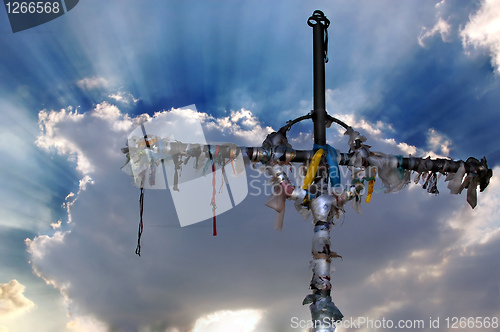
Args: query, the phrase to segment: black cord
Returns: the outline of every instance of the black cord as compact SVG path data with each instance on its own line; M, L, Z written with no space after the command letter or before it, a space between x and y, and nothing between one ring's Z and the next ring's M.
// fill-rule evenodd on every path
M141 243L140 243L143 231L143 213L144 193L144 188L141 187L140 198L139 202L140 204L140 218L138 232L138 239L137 246L135 252L138 256L140 256L141 248Z

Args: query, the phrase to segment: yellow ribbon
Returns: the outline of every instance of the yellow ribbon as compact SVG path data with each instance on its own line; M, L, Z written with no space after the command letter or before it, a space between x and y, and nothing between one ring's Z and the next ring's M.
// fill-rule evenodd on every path
M375 180L370 180L369 183L368 188L368 192L366 198L366 203L370 203L372 194L374 190L374 188Z
M324 153L324 149L318 149L314 156L313 157L310 165L303 183L302 189L307 190L316 176L317 171L321 158Z

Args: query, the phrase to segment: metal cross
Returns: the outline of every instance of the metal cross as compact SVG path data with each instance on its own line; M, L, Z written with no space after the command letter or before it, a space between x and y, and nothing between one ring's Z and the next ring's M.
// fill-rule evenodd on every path
M335 218L344 213L344 205L351 200L354 208L358 208L363 194L367 193L366 198L369 203L376 177L381 179L388 192L402 189L410 180L410 173L416 172L416 181L424 181L423 187L430 193L437 194L437 173L445 174L451 194L458 194L467 188L467 201L473 209L477 203L477 185L482 192L488 185L492 174L484 157L480 160L471 157L466 160L436 159L395 156L370 151L370 146L364 144L366 138L342 121L331 116L326 112L325 91L325 64L328 60L327 50L329 21L321 11L316 10L306 23L313 28L313 57L314 103L312 112L288 122L276 132L269 134L260 147L239 147L233 144L217 145L189 144L149 134L141 127L142 138L131 134L126 148L121 150L128 156L127 164L130 174L134 177L135 185L141 188L141 222L139 230L138 254L140 254L140 236L142 232L142 212L143 190L146 184L154 185L157 172L162 168L165 175L165 163L171 161L174 166L173 190L178 190L178 172L190 159L195 160L195 168L199 170L206 163L204 168L212 172L215 180L216 167L220 168L227 183L224 166L242 156L251 162L263 164L267 173L271 175L274 192L265 205L277 210L276 225L279 229L283 224L285 200L293 200L297 209L304 216L312 215L314 230L312 246L312 279L310 283L311 293L304 299L303 304L309 304L314 332L335 332L334 322L342 320L343 316L332 300L330 270L331 258L341 257L330 249L330 230ZM292 125L311 118L314 126L314 145L312 150L296 150L289 143L286 136ZM334 123L344 127L349 138L349 152L340 153L326 142L326 128ZM306 172L301 185L294 185L283 167L293 163L304 163ZM347 166L351 172L349 184L341 186L339 166ZM214 183L212 202L215 236L216 194Z

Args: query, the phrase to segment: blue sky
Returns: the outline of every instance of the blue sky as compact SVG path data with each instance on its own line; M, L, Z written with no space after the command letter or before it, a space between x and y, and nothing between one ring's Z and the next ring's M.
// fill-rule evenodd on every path
M143 257L134 256L138 217L138 190L120 169L125 160L120 150L133 127L148 114L196 104L209 141L231 141L241 145L259 146L268 132L312 109L312 31L306 21L315 9L321 9L332 22L329 31L329 62L326 66L327 110L367 136L373 151L463 159L486 156L495 175L489 188L478 196L479 205L472 211L462 196L449 195L441 180L439 196L432 196L414 185L397 194L377 193L359 216L348 206L345 217L332 232L332 247L345 258L335 262L333 299L346 317L415 319L500 316L500 223L497 216L500 184L496 179L500 157L496 127L500 119L500 5L494 1L168 1L81 1L72 11L44 25L12 34L5 11L0 10L0 152L0 247L4 254L0 259L0 331L153 331L224 331L223 325L247 320L247 331L299 331L290 326L290 317L309 318L309 309L300 303L308 293L311 225L288 206L283 232L272 230L275 212L265 207L266 195L249 195L242 204L218 217L219 236L211 237L211 221L180 228L169 191L146 191ZM312 124L304 121L289 134L295 148L311 147ZM330 128L327 140L344 153L348 148L342 131Z

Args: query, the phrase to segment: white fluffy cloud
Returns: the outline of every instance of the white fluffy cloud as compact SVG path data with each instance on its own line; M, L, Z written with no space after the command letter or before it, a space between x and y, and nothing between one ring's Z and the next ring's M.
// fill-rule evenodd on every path
M132 185L132 179L119 170L126 158L119 149L124 146L129 131L150 117L143 115L133 118L121 113L117 106L103 101L90 112L83 114L70 110L39 112L41 134L36 142L40 147L66 155L76 162L75 166L81 175L78 193L69 193L64 204L67 209L69 226L59 227L53 235L42 235L26 241L35 273L48 283L61 291L72 319L68 325L69 329L79 331L89 326L136 330L142 326L150 326L152 321L165 319L181 326L188 327L210 307L208 302L196 309L188 319L173 320L175 298L181 300L181 294L171 288L174 284L166 286L161 299L157 297L154 290L162 287L163 279L176 279L176 272L167 267L161 267L151 260L161 252L170 251L169 260L175 261L178 249L180 258L191 235L196 229L186 232L179 238L173 234L167 236L167 248L163 245L165 237L155 239L158 252L139 261L133 253L134 239L137 233L136 226L137 204L126 203L136 201L136 190ZM168 112L202 121L207 131L207 136L218 136L220 141L221 133L229 136L230 141L262 141L271 129L262 127L256 117L248 110L232 111L228 117L218 119L195 111L173 109ZM162 193L150 195L149 191L146 195L146 232L154 230L155 225L149 225L148 220L162 228L158 215L163 215L172 221L163 226L172 227L178 233L175 215L167 212L174 208L157 201ZM118 307L131 300L141 302L149 312L142 318L132 317L130 310ZM143 265L142 270L149 275L144 280L140 270L131 274L135 264ZM219 309L226 309L238 306L238 300L228 302L229 307L223 306ZM99 295L107 292L117 294L116 298ZM109 266L101 272L94 264ZM147 205L149 200L156 201L153 207ZM110 280L120 275L118 283ZM107 308L103 311L95 311L96 307ZM136 286L149 281L151 285ZM197 234L201 239L206 240L205 235ZM145 250L151 245L149 241L144 246ZM87 255L95 255L96 261ZM104 286L111 282L114 286ZM185 268L185 263L179 265Z
M73 112L70 107L67 111L63 109L58 112L54 111L48 112L44 110L39 113L39 124L42 134L37 140L36 142L39 147L46 149L54 149L61 154L68 155L70 159L76 161L77 165L77 170L84 174L89 173L93 171L93 167L86 156L82 152L81 148L69 137L59 132L59 128L58 125L69 122L77 123L83 121L83 114L78 114L77 110Z
M119 92L110 94L108 97L116 101L117 102L126 103L124 104L136 103L140 100L136 98L131 94L126 92L121 91Z
M425 40L437 34L440 35L443 42L448 42L451 32L451 25L447 21L440 17L439 17L435 25L431 28L423 27L421 32L418 38L418 42L420 46L425 47Z
M435 129L431 128L428 131L428 145L431 150L436 152L443 156L447 157L450 154L451 140L443 135L443 134L438 133Z
M17 316L22 314L28 311L35 306L34 302L24 296L25 286L21 284L15 279L14 279L9 282L4 284L0 284L0 318L8 318Z
M178 226L172 202L166 191L147 191L145 196L144 229L141 258L134 256L138 216L138 192L127 175L119 170L125 159L120 149L125 143L128 131L150 117L143 115L129 119L116 105L102 103L86 114L68 111L40 113L42 132L39 138L40 146L85 159L90 167L82 168L77 161L82 179L77 194L67 195L71 224L57 229L53 235L41 235L27 242L34 271L44 280L61 291L71 316L68 328L78 331L90 326L99 330L181 330L214 326L223 326L236 316L227 312L237 313L246 308L255 308L257 314L249 316L255 331L272 331L289 328L291 317L309 318L308 308L301 305L311 275L307 267L310 249L309 236L311 225L300 218L291 207L287 210L285 230L281 233L272 231L273 211L264 207L265 196L249 195L243 203L218 217L219 235L212 239L209 222L183 228ZM466 285L471 273L466 270L469 261L478 258L473 267L478 274L491 268L482 262L492 259L495 252L486 249L499 246L498 225L494 218L483 218L479 224L475 219L495 212L494 198L482 200L489 195L498 196L499 183L493 182L484 195L479 194L479 207L471 212L464 198L447 195L433 197L421 190L407 190L397 195L373 194L372 203L364 205L362 217L349 209L343 226L338 226L332 231L333 245L345 259L336 263L334 299L346 316L369 316L375 319L380 315L405 318L420 318L436 314L454 314L445 308L453 306L455 314L466 309L468 304L459 305L453 296L444 291L436 292L436 287L443 287L457 296L467 296ZM183 116L202 120L208 137L221 141L237 141L241 144L260 144L271 128L263 126L251 111L242 109L219 118L192 111L169 110ZM371 124L362 119L345 118L349 123L363 131L377 150L394 153L419 152L418 148L388 138L392 126L382 123ZM428 148L442 154L451 143L436 131L430 131ZM476 295L471 300L476 307L486 306L477 315L490 313L492 299ZM492 277L483 284L473 283L475 295L494 286ZM218 320L208 319L207 313L219 312ZM453 279L456 270L462 277Z
M487 50L491 58L492 65L496 68L497 73L500 73L500 2L493 0L482 0L480 9L475 14L470 17L470 21L466 24L460 34L461 35L464 48L478 48Z
M226 135L234 135L240 144L244 144L248 146L260 146L264 138L274 130L268 126L263 127L258 118L250 111L245 109L241 109L236 111L232 110L228 116L217 118L210 116L204 115L205 121L204 125L207 131L208 131L207 136L218 135L223 132Z
M462 44L465 51L470 56L473 50L481 52L486 52L491 58L491 63L498 74L500 71L500 3L495 0L481 0L478 5L478 10L467 17L459 15L460 9L455 2L452 2L443 0L436 5L436 21L432 27L422 27L421 31L418 37L418 42L421 47L426 47L427 40L437 35L439 35L444 43L454 41L456 37L461 38Z

